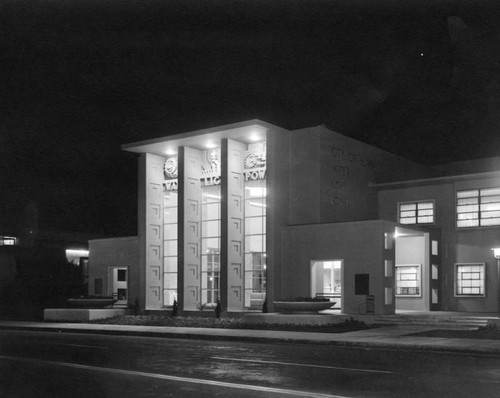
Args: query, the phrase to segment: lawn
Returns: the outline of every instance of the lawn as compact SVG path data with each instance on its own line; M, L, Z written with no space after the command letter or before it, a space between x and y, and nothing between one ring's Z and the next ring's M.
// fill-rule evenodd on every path
M293 324L251 323L245 322L243 318L230 318L223 317L219 318L197 317L175 317L156 315L125 315L118 317L94 321L91 323L106 324L152 326L186 327L209 328L238 329L268 330L312 332L329 333L339 333L367 329L371 327L363 322L352 319L352 318L339 323L334 323L322 325L299 325Z
M483 339L500 340L500 328L493 326L486 326L484 327L480 327L475 330L434 330L411 334L413 336L426 337L451 338L474 339Z

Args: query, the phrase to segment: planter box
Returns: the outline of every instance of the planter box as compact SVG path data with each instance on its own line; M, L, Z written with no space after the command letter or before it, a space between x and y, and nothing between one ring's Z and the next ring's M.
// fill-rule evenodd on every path
M127 314L125 309L94 309L72 308L74 309L66 308L62 308L58 309L44 309L44 321L73 322L88 322L93 320L110 318Z
M67 302L70 307L75 308L83 308L90 309L101 308L105 308L110 306L114 304L117 300L112 298L93 299L89 299L83 298L81 299L68 299Z
M325 310L335 305L335 302L325 301L275 301L274 306L275 310L279 312L292 313L316 313L319 311Z

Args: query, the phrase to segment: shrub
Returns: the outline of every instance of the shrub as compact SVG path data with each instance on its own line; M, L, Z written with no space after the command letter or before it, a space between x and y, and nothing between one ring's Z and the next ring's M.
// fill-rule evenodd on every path
M177 300L174 300L172 308L171 315L169 315L173 318L177 317L179 315L178 310L178 305Z
M216 318L220 318L221 317L222 307L221 309L221 304L219 299L217 299L215 310L215 314Z

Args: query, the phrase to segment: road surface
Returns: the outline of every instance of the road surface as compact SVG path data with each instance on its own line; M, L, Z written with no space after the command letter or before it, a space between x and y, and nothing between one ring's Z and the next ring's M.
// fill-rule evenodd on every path
M93 397L97 398L120 397L387 397L498 397L500 389L500 358L437 353L419 353L402 351L300 344L270 344L141 337L25 331L0 331L0 397Z

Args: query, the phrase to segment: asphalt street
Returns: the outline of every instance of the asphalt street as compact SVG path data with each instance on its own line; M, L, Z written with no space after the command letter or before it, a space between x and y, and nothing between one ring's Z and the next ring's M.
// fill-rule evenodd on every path
M118 336L30 331L0 331L0 393L2 397L181 397L277 397L282 396L317 397L497 397L500 386L500 358L459 354L326 346L302 344L268 344L231 341L213 341L127 336Z

